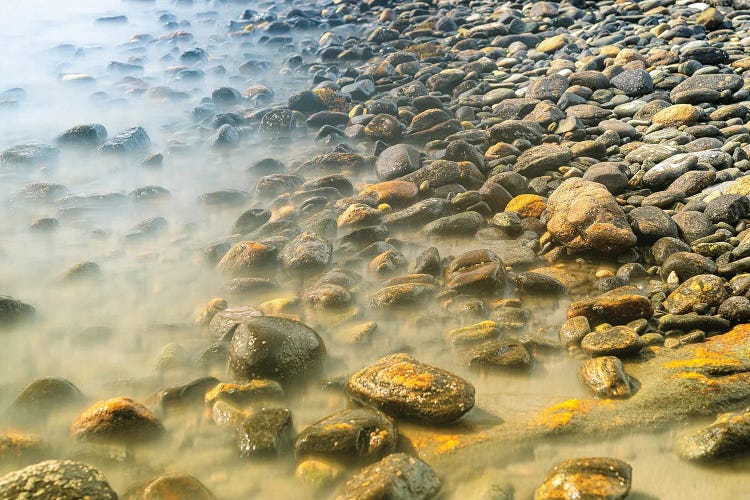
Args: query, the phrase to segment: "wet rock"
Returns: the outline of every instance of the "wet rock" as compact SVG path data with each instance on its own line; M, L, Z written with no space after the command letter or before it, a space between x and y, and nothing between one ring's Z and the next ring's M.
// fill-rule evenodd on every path
M730 329L730 322L722 317L717 316L699 315L694 313L676 315L670 314L666 314L658 319L658 328L660 331L681 330L687 332L694 330L701 330L707 332L724 332Z
M53 146L45 144L25 144L13 146L0 152L0 165L8 168L19 167L42 166L49 165L55 163L59 155L59 150Z
M330 262L332 251L332 247L329 241L314 233L308 232L303 232L286 245L280 254L279 258L287 271L308 271L325 267Z
M579 345L582 339L591 331L588 319L584 316L575 316L568 319L561 327L559 334L559 338L562 343L567 346L572 346Z
M0 477L0 490L5 498L40 498L71 499L94 498L104 500L116 500L118 496L101 473L92 467L82 463L70 460L49 460L23 468Z
M281 408L264 408L253 412L248 416L244 417L237 428L237 435L240 457L244 458L265 457L274 457L288 452L291 448L293 440L293 430L292 415L290 410Z
M683 459L700 461L718 459L746 452L750 441L750 413L747 410L735 413L726 413L719 415L713 423L698 430L680 437L675 444L676 451Z
M699 304L705 304L711 307L717 307L728 297L722 280L718 276L706 274L691 277L671 293L664 303L665 308L672 314L683 314L692 311L695 306Z
M267 268L275 263L278 249L274 246L254 241L244 241L236 244L224 255L217 265L217 269L228 274L235 276L246 276L251 275L256 272Z
M259 316L247 319L237 327L232 337L229 355L229 366L236 375L245 378L254 378L258 377L284 381L296 378L318 368L325 357L326 351L323 341L315 331L303 323L283 317Z
M633 69L624 71L618 75L611 79L611 84L622 91L627 95L633 97L643 96L652 92L654 87L653 81L649 73L641 69Z
M550 276L532 272L523 272L516 275L514 279L514 283L521 293L532 295L566 295L569 289L560 281Z
M689 243L695 240L709 235L713 233L715 229L714 225L706 215L701 212L685 210L672 216L679 229L681 236Z
M412 307L415 305L422 303L431 298L436 294L437 290L435 286L430 284L407 283L388 286L380 289L372 293L368 296L369 305L375 309L382 310L393 308Z
M391 180L413 172L419 168L420 164L420 153L418 149L412 146L404 144L400 144L386 148L381 154L376 161L375 166L377 177L383 181Z
M12 195L9 200L11 204L28 204L52 202L68 193L68 189L64 186L60 184L49 182L34 182L27 185Z
M444 217L435 220L427 224L423 229L424 235L435 237L449 237L472 236L482 227L485 225L485 221L481 214L473 211L469 211L458 214Z
M78 416L71 426L71 436L80 441L103 442L138 442L149 441L160 438L165 432L163 425L145 406L129 398L119 397L95 403Z
M704 213L713 223L723 222L731 225L735 225L742 219L746 218L750 211L750 199L746 196L739 194L727 194L713 199L707 203Z
M83 148L95 148L101 145L106 141L108 134L104 126L99 124L83 124L71 128L65 131L58 136L55 141L60 147L69 146Z
M458 293L479 294L492 294L502 289L505 284L505 275L503 263L497 254L487 249L481 249L466 252L453 260L445 270L445 287Z
M467 355L468 366L473 369L484 370L526 370L532 367L533 361L531 354L525 346L519 341L507 339L509 340L493 340L485 342L471 350Z
M569 307L567 313L568 318L579 316L585 316L593 327L602 323L617 324L626 324L634 320L643 318L648 319L653 315L653 306L646 296L637 288L633 286L625 286L605 293L597 297L575 301Z
M742 296L734 296L728 298L722 302L717 311L720 316L728 320L733 324L738 324L750 322L750 299Z
M381 140L389 144L397 143L400 140L403 133L401 124L396 117L386 114L377 114L365 127L364 132L365 136L374 141Z
M720 99L721 93L726 90L734 92L740 89L743 84L743 80L741 76L731 73L729 74L708 74L694 75L686 79L671 90L670 94L672 101L676 103L685 102L693 103L714 102Z
M296 125L294 114L289 109L272 110L265 114L261 120L258 131L261 135L273 137L286 137L290 135L293 127Z
M185 384L168 387L160 391L157 395L157 399L164 410L168 410L172 408L183 408L191 405L195 407L199 407L203 404L206 393L221 382L213 377L201 377Z
M631 466L620 460L612 458L576 458L559 463L548 473L543 484L535 491L534 500L559 500L571 498L597 498L613 500L625 499L631 489Z
M298 460L308 456L314 456L330 458L348 463L356 462L367 463L378 460L395 451L398 437L394 423L384 414L374 409L347 409L335 413L311 425L301 432L295 441L295 454Z
M84 397L77 387L64 378L44 377L33 381L22 389L11 404L10 411L13 415L22 415L32 418L44 417L59 409L84 402Z
M625 356L633 354L639 351L642 346L638 334L631 328L627 326L616 326L611 328L603 330L595 330L585 336L581 342L581 348L589 357L606 356Z
M629 377L626 373L623 365L619 358L612 356L601 356L583 361L578 371L579 376L582 380L593 392L597 397L604 398L621 398L630 397L632 391Z
M637 239L633 233L622 210L608 191L600 184L580 179L568 179L555 190L548 200L548 219L547 228L555 239L567 247L574 250L589 251L593 250L601 252L614 253L622 252L633 246Z
M408 354L394 354L380 359L353 375L347 383L346 390L349 397L364 404L374 406L393 417L417 420L428 423L445 423L455 421L474 406L474 387L468 382L444 370L420 362Z
M143 484L132 489L124 494L124 500L160 500L168 498L189 498L197 500L215 500L215 497L208 488L193 476L179 473L167 473L156 477L147 481Z
M481 342L498 336L500 331L498 324L493 321L482 321L482 322L471 325L453 329L447 332L446 339L453 344L463 344Z
M34 307L19 300L8 296L4 296L0 295L0 330L10 328L15 326L22 322L30 320L35 317L36 311Z
M514 167L514 171L528 178L532 178L541 175L546 171L555 170L559 167L567 164L573 158L573 154L568 147L552 144L547 144L533 147L523 152L518 158Z
M505 208L505 211L517 213L519 217L524 218L533 217L537 218L541 216L544 211L547 207L547 200L542 196L531 194L520 194L511 199Z
M162 217L154 217L142 221L133 227L126 233L125 238L130 241L135 241L157 236L165 232L169 226L167 220Z
M238 325L254 317L263 315L258 309L250 306L242 306L235 308L221 308L216 310L213 315L208 324L209 336L216 342L229 342Z
M345 483L336 495L336 500L374 500L384 498L395 500L425 500L435 497L440 490L441 484L435 472L428 464L417 458L410 457L402 453L390 454L381 460L361 470Z
M674 221L660 208L652 206L637 207L628 213L628 217L631 222L631 227L640 243L650 243L664 237L678 237L678 227Z
M134 127L122 131L114 136L111 137L100 146L100 151L108 153L133 154L147 152L151 145L150 137L142 127Z
M252 232L261 226L269 220L271 216L271 212L269 210L260 208L254 208L246 211L241 214L232 226L232 233L237 234L247 234Z
M666 281L670 274L674 272L680 281L684 281L694 276L702 274L713 274L717 272L717 266L711 259L695 253L682 251L672 252L663 262L660 271L661 278Z

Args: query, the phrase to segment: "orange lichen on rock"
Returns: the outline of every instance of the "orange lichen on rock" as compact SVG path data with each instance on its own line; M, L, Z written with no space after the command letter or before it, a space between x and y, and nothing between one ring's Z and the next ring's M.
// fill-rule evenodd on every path
M576 399L570 399L544 409L532 422L533 425L537 425L551 429L556 431L561 430L574 422L576 418L586 415L595 407L605 404L612 404L607 401L600 401Z
M467 430L443 429L409 425L399 426L399 434L408 440L412 447L423 457L436 457L448 455L458 450L490 440L490 436L486 431L473 429Z

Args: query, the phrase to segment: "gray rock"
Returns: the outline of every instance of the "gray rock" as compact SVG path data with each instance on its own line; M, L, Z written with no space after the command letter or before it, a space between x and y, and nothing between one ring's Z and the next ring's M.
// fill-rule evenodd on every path
M149 137L145 130L141 127L133 127L120 132L116 135L111 137L100 146L100 151L108 153L133 154L147 152L151 146L151 142Z
M386 148L376 160L375 167L376 173L379 179L383 181L398 178L415 171L420 167L420 153L418 149L412 146L404 144L400 144Z

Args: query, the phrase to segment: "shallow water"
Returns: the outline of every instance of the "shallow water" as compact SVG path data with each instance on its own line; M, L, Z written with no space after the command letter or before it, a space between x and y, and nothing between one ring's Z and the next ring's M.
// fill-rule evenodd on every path
M103 123L111 135L138 124L148 131L155 151L168 151L162 169L148 169L129 161L63 150L58 164L44 168L0 173L0 292L34 304L42 320L4 335L0 357L0 406L6 407L23 386L41 376L69 378L91 401L125 395L148 403L160 389L210 374L227 381L224 370L205 371L188 367L163 372L155 368L162 347L175 341L192 357L208 342L192 325L194 309L223 293L224 282L200 252L211 243L225 240L236 217L248 207L269 205L257 198L231 207L209 207L196 202L200 194L221 189L252 191L257 180L246 171L248 164L271 154L282 159L310 158L315 145L311 137L296 138L291 145L278 147L250 138L237 152L218 154L202 148L183 153L169 143L183 136L192 145L202 133L184 125L191 109L220 85L243 89L260 82L274 89L276 101L284 102L291 91L308 87L306 79L277 74L285 55L282 50L258 49L226 37L225 24L250 6L262 11L270 5L195 2L193 7L159 1L152 3L88 0L62 3L52 0L0 4L0 90L21 87L27 95L17 106L0 108L0 149L23 142L50 142L55 135L74 125L89 122ZM476 374L465 369L443 340L446 330L479 320L452 316L434 307L380 317L373 344L355 348L332 340L340 331L341 318L301 309L297 313L328 342L327 377L343 377L387 353L408 348L419 358L467 377L477 388L477 409L466 416L467 423L483 427L504 420L520 420L549 405L586 394L565 351L536 351L536 368L529 374ZM118 492L166 470L194 474L220 498L276 497L289 498L313 495L295 483L293 460L250 462L237 460L231 432L218 428L200 411L162 416L170 436L159 446L134 449L82 448L69 442L68 427L80 408L63 412L36 430L53 445L56 456L80 457L100 468ZM671 451L672 433L640 434L606 440L540 443L531 456L504 457L502 466L494 463L497 452L476 454L462 468L440 468L445 497L468 498L476 495L489 483L513 483L520 498L528 498L555 462L575 456L602 455L623 458L634 467L633 488L639 498L743 498L746 463L729 463L710 469L681 463ZM197 82L176 82L164 70L176 62L161 57L192 47L204 47L212 58L201 66L223 64L234 69L248 52L272 62L270 70L238 80L215 74ZM65 212L58 203L20 207L5 202L26 183L42 180L64 184L71 193L118 193L126 196L109 205L78 213ZM336 390L321 391L317 384L287 400L297 430L347 405L344 397ZM196 36L191 42L128 43L134 33L148 33L158 38L169 33L157 19L167 11L192 23L182 28ZM562 322L568 301L527 303L543 311L526 332L548 335ZM132 242L124 239L131 226L156 215L168 220L168 230L158 238ZM72 284L59 283L64 270L83 260L96 262L102 269L100 278ZM145 57L143 82L130 81L106 69L110 61L125 61L132 55ZM167 188L172 196L158 202L135 202L126 194L147 184ZM143 86L167 85L190 94L186 100L164 100L133 92ZM253 304L278 296L300 294L306 283L287 280L283 292L246 300L230 300L230 306ZM27 229L34 219L56 216L62 221L59 230L50 234L34 234ZM480 243L442 242L441 255L455 254ZM62 74L90 73L97 82L78 84L61 80ZM128 15L128 24L95 24L94 18L116 14ZM111 332L98 334L82 336L89 328L103 326ZM376 319L359 311L355 323ZM299 37L315 39L320 34L309 30ZM107 97L91 100L94 92L106 92ZM574 270L590 277L593 269Z

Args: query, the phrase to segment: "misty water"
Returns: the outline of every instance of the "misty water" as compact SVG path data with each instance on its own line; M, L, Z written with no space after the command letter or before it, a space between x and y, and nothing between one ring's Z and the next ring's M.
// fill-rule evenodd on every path
M261 83L274 91L270 100L248 100L245 107L259 109L312 85L309 76L279 71L288 53L284 47L258 47L255 37L230 37L227 25L246 9L282 11L291 4L276 2L148 2L109 0L31 0L0 4L0 143L0 151L16 144L52 143L56 135L77 124L100 123L113 135L129 127L142 126L151 138L151 151L165 154L161 167L140 165L142 159L63 149L56 161L23 169L0 169L0 291L35 306L39 320L2 334L0 354L0 406L7 407L22 388L38 377L53 376L70 380L92 401L125 395L152 406L159 390L209 375L231 382L224 367L204 368L190 361L210 343L194 325L194 312L214 297L225 296L225 278L206 257L206 247L229 240L233 222L246 208L270 208L272 201L252 195L259 175L248 171L248 165L270 156L291 164L327 150L314 142L314 133L276 144L250 135L237 150L216 152L206 145L212 131L196 124L190 112L217 87L230 86L241 91ZM535 350L536 367L529 373L483 374L469 371L444 344L445 331L474 321L432 304L433 310L407 311L380 317L358 310L330 313L299 307L296 315L326 339L330 359L320 380L288 397L296 431L348 405L341 390L321 388L324 380L341 380L386 353L407 349L418 358L464 376L476 386L477 407L464 418L464 428L491 426L506 420L519 421L554 403L587 395L565 350ZM28 422L28 429L38 433L52 446L52 456L77 458L97 466L119 492L165 471L191 473L221 498L305 498L315 496L294 479L294 458L264 461L238 459L233 433L216 426L205 411L159 413L169 434L161 444L131 449L74 444L69 437L70 424L82 408L66 408L45 422ZM513 484L518 498L529 498L552 464L574 456L617 456L634 466L633 498L740 498L745 497L744 464L704 468L680 462L670 449L676 430L650 434L645 432L604 440L596 437L537 444L533 452L508 457L501 449L462 454L461 465L435 465L444 483L444 498L474 498L489 484ZM527 304L548 312L535 317L527 330L554 339L570 299L549 299ZM265 300L301 294L308 282L277 276L282 289L248 298L226 297L230 306L257 305ZM354 347L334 340L349 325L377 319L378 332L370 345ZM66 187L46 202L20 203L14 197L26 184L45 181ZM251 193L247 199L231 204L209 204L199 198L205 193L231 189ZM139 222L161 216L169 225L157 235L144 238L127 237ZM85 260L99 265L99 275L70 281L63 278L67 269ZM158 364L169 344L178 344L187 362L167 369ZM29 230L35 219L57 217L60 226L50 233ZM161 186L169 192L150 199L137 199L130 193L145 186ZM206 50L206 60L181 64L179 54L196 46ZM236 68L250 58L268 62L267 68L240 75ZM198 67L206 72L201 79L179 79L176 66ZM472 242L441 242L441 255L457 254ZM290 33L296 41L317 40L323 29ZM124 74L110 66L113 61L140 65L143 69ZM95 22L99 17L127 15L127 23ZM571 271L590 279L596 269L574 267ZM193 38L168 36L179 31L189 32ZM404 251L413 260L419 247Z

